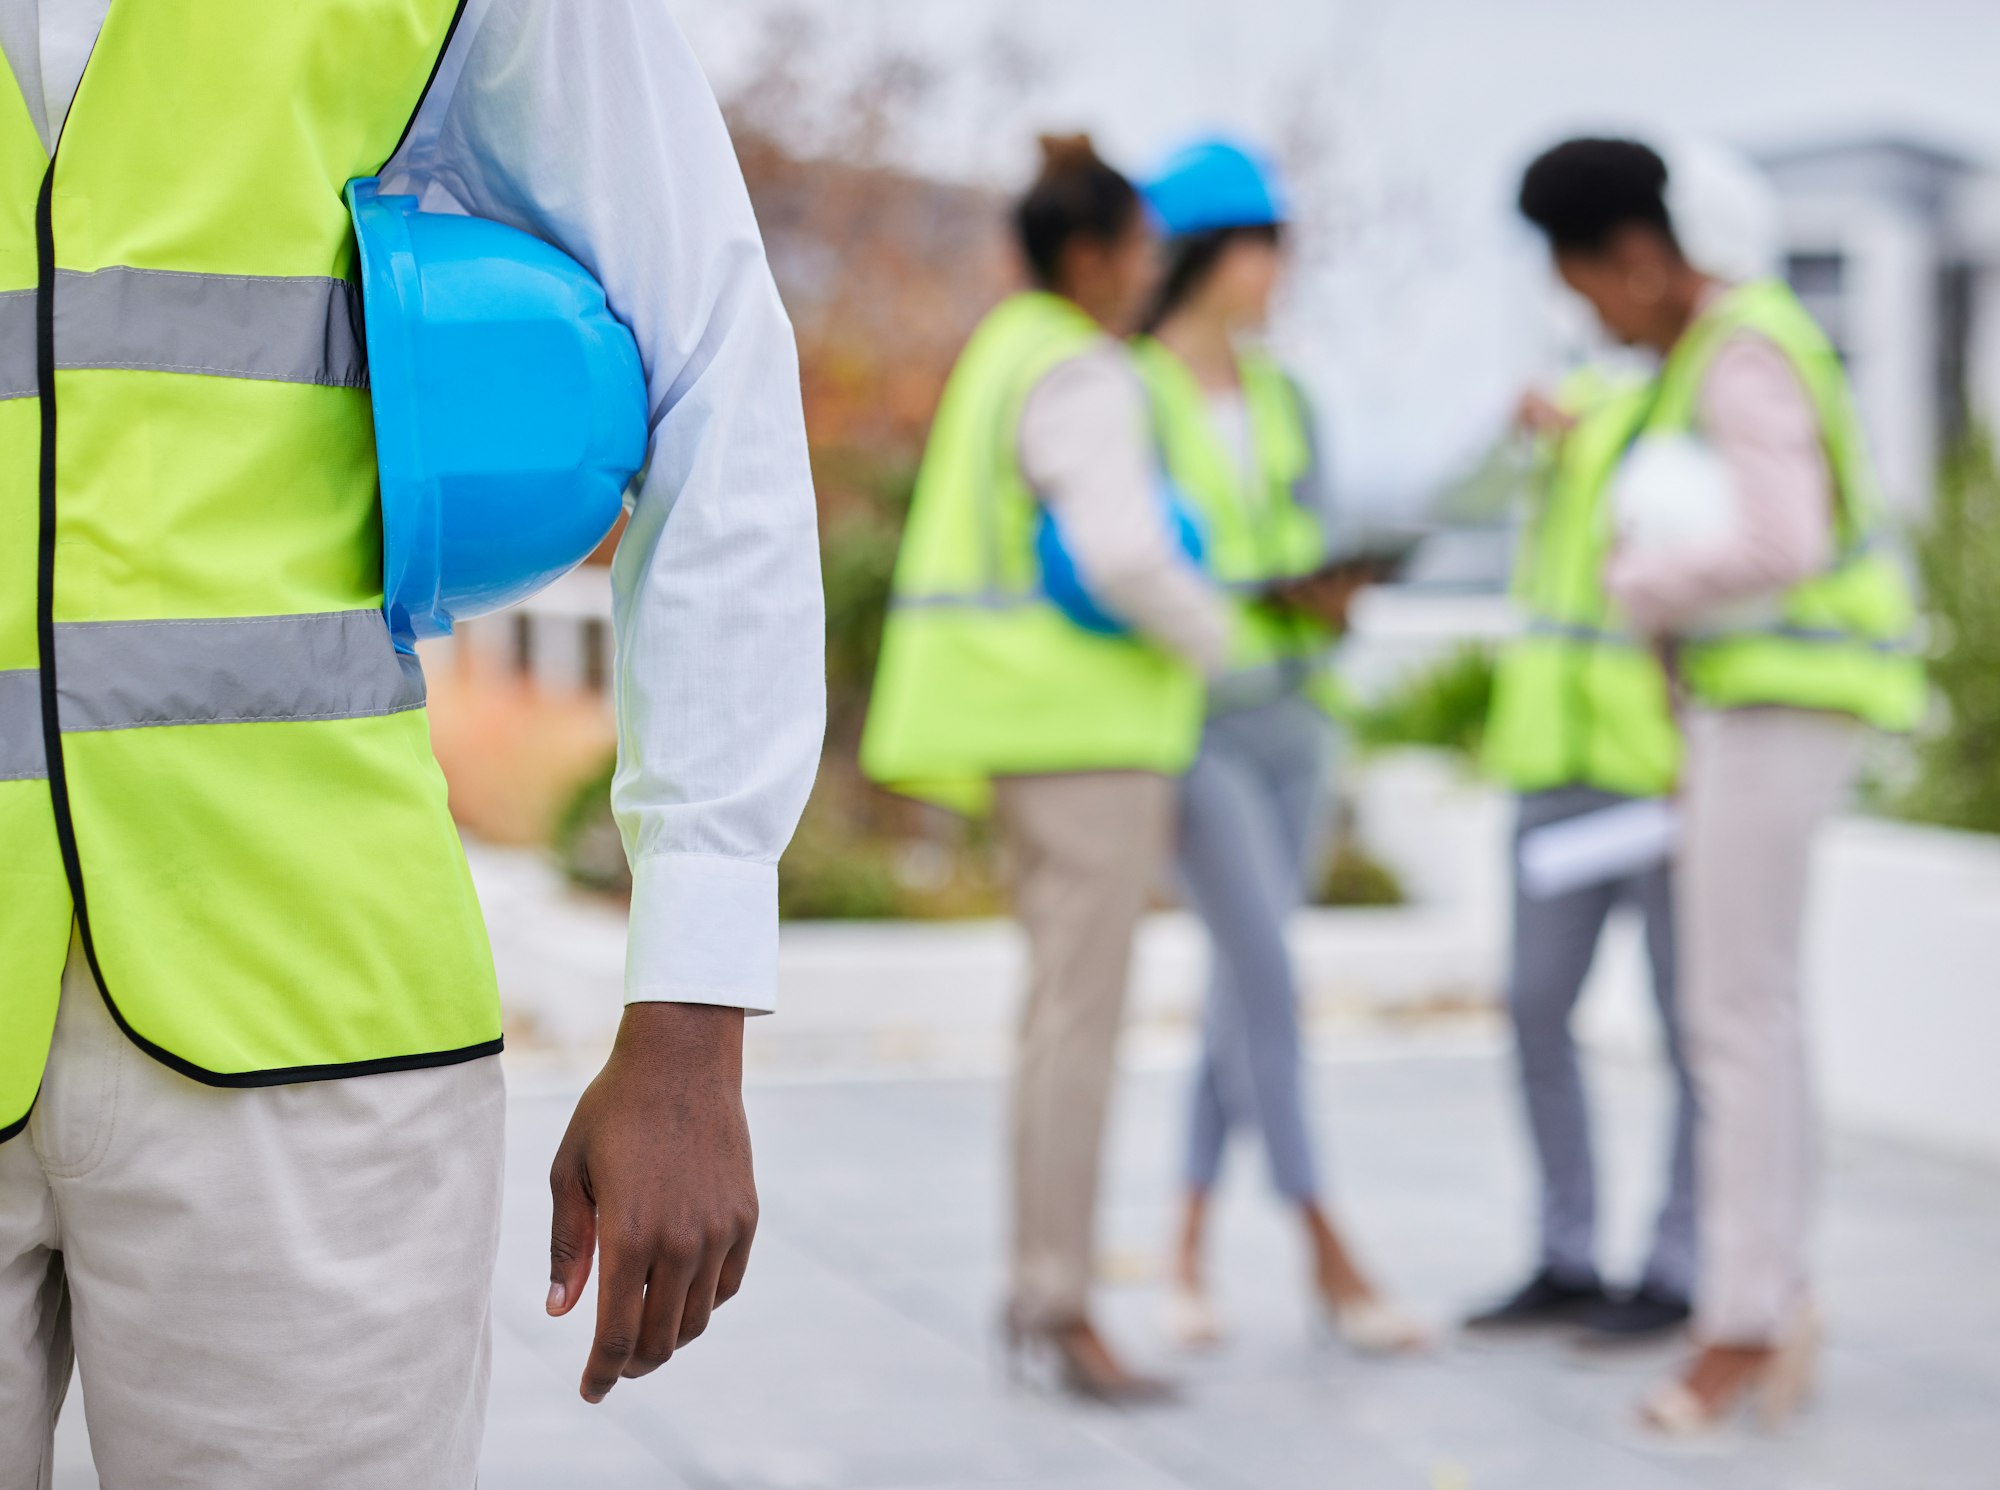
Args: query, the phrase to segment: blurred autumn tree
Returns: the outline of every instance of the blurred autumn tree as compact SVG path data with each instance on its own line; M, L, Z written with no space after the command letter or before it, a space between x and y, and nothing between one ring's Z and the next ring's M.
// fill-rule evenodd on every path
M820 501L830 613L831 741L836 766L855 746L901 520L931 417L952 362L978 319L1010 286L1003 201L985 192L928 180L892 163L893 144L931 96L938 79L921 61L892 51L864 59L843 86L831 89L820 66L820 26L812 15L786 7L770 14L759 60L724 104L775 272L798 336L808 424Z
M952 364L981 316L1019 282L1004 195L930 178L907 164L928 122L946 118L986 139L1019 127L1020 107L1046 84L1050 71L1009 17L947 80L923 55L893 42L869 46L845 17L834 24L791 0L757 0L759 40L723 104L779 286L796 329L820 512L828 623L829 735L819 785L780 875L784 910L791 917L946 915L991 908L997 897L978 831L872 789L860 776L857 755L893 566L928 427ZM580 882L623 873L607 835L601 782L591 784L567 818L563 847ZM1317 68L1301 86L1283 149L1300 166L1329 159L1346 122L1327 117L1325 80ZM1299 193L1313 241L1351 243L1373 210L1329 216L1310 192Z
M928 428L950 368L979 318L1016 284L1004 197L927 178L898 163L897 153L935 98L941 79L930 65L910 52L887 47L852 61L841 82L830 81L823 21L803 8L781 5L767 12L757 58L723 103L779 284L798 336L807 420L819 499L828 619L829 738L818 790L781 875L787 915L847 917L963 912L991 903L991 878L980 856L940 823L914 834L918 810L874 790L861 779L856 758L895 557ZM988 52L988 82L1018 97L1033 72L1032 58L1005 48Z

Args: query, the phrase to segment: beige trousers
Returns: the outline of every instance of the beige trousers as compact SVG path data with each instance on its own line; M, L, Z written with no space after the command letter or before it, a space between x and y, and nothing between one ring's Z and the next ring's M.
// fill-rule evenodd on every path
M1016 908L1030 945L1029 992L1019 1040L1012 1118L1014 1235L1011 1306L1016 1319L1031 1326L1068 1322L1086 1313L1091 1275L1102 1146L1134 935L1170 849L1176 787L1168 777L1135 771L1008 778L998 783L998 819L1009 861Z
M202 1087L160 1066L119 1033L74 953L43 1087L27 1130L0 1148L0 1490L36 1490L49 1484L52 1429L75 1363L80 1367L92 1453L104 1485L122 1490L470 1490L476 1477L489 1365L489 1298L498 1234L505 1100L499 1062L245 1092Z
M1815 840L1848 798L1860 765L1867 732L1846 716L1778 708L1694 714L1688 722L1686 821L1679 874L1684 977L1680 1018L1698 1097L1701 1241L1697 1331L1705 1343L1754 1347L1777 1343L1807 1300L1818 1150L1802 992L1802 954Z

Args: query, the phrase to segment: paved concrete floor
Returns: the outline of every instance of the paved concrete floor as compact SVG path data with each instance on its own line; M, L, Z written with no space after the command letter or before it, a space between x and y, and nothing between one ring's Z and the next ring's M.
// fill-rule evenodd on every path
M543 1318L546 1166L578 1083L568 1074L529 1068L516 1073L511 1188L500 1280L495 1398L483 1490L1010 1490L1693 1490L1997 1490L2000 1472L2000 1171L1852 1137L1835 1142L1823 1258L1835 1333L1825 1400L1795 1436L1719 1458L1667 1458L1634 1446L1622 1430L1629 1403L1669 1358L1587 1369L1553 1346L1451 1350L1422 1363L1370 1364L1312 1339L1291 1229L1265 1202L1256 1154L1241 1152L1224 1215L1218 1264L1236 1334L1231 1347L1199 1362L1174 1362L1158 1329L1158 1256L1169 1218L1181 1077L1167 1068L1133 1072L1121 1097L1105 1229L1106 1316L1134 1349L1185 1377L1183 1406L1125 1414L1075 1407L1005 1387L992 1361L1001 1084L988 1075L883 1078L802 1074L758 1080L752 1091L766 1218L748 1290L683 1360L592 1410L574 1396L590 1311L558 1325ZM1316 1095L1341 1204L1361 1248L1399 1295L1442 1318L1510 1280L1522 1264L1527 1176L1511 1122L1505 1062L1495 1040L1478 1030L1345 1046L1316 1068ZM1599 1068L1614 1259L1636 1251L1660 1138L1660 1092L1644 1069L1614 1063ZM91 1486L79 1422L69 1421L60 1490Z

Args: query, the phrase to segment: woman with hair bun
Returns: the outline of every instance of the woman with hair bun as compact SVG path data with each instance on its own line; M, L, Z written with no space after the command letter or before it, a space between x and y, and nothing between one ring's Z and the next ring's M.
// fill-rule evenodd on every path
M1163 1396L1164 1385L1127 1367L1094 1327L1089 1302L1101 1149L1134 933L1170 851L1177 780L1196 752L1204 678L1227 662L1230 615L1182 549L1167 518L1144 391L1122 338L1132 330L1154 283L1155 242L1137 190L1081 137L1044 139L1042 172L1015 215L1032 288L998 306L975 333L945 389L905 533L861 758L870 777L897 791L997 821L1030 954L1029 994L1019 1037L1012 1120L1014 1233L1006 1327L1015 1361L1046 1361L1063 1388L1096 1399L1129 1403ZM1106 625L1085 625L1053 601L1043 572L1044 540L1052 527Z

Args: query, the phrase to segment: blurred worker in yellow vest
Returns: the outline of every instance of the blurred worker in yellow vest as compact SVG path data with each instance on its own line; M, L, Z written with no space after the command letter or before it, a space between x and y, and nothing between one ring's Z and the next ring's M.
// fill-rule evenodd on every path
M1679 870L1682 1025L1700 1104L1701 1269L1694 1326L1699 1351L1687 1370L1644 1405L1649 1429L1678 1438L1710 1434L1751 1406L1776 1425L1798 1409L1810 1389L1818 1339L1808 1268L1815 1150L1799 975L1812 845L1855 781L1869 728L1908 729L1923 709L1924 681L1913 651L1914 605L1890 554L1862 431L1838 354L1789 289L1775 278L1728 282L1692 262L1671 202L1688 177L1638 142L1580 138L1536 160L1521 186L1520 209L1549 238L1558 271L1617 339L1662 358L1605 501L1612 536L1602 577L1614 624L1662 653L1681 700L1686 747Z
M1276 168L1233 140L1201 140L1177 152L1147 185L1147 196L1170 239L1167 280L1136 354L1147 384L1169 478L1203 520L1210 573L1230 592L1235 634L1228 670L1210 683L1201 749L1182 788L1178 858L1181 881L1210 934L1213 964L1183 1172L1186 1191L1169 1325L1182 1344L1214 1345L1224 1333L1204 1277L1209 1204L1233 1129L1254 1128L1261 1134L1275 1189L1299 1217L1308 1246L1314 1311L1357 1350L1388 1353L1421 1345L1425 1331L1384 1301L1351 1255L1326 1204L1307 1108L1299 990L1285 935L1321 857L1331 765L1330 662L1356 585L1326 578L1334 515L1314 415L1299 384L1259 345L1281 277L1288 208Z
M1558 1330L1602 1341L1641 1340L1680 1329L1689 1316L1696 1269L1695 1106L1675 1009L1675 950L1667 799L1678 785L1682 751L1665 669L1655 650L1621 629L1602 580L1611 535L1605 509L1611 479L1645 413L1645 385L1592 368L1571 376L1554 398L1531 392L1518 413L1522 433L1540 446L1537 490L1517 560L1514 591L1524 630L1501 655L1486 743L1486 769L1520 797L1513 849L1514 915L1508 990L1523 1101L1540 1180L1540 1252L1534 1274L1507 1298L1466 1322L1483 1335ZM1643 916L1652 987L1677 1088L1661 1203L1643 1272L1630 1290L1608 1290L1599 1269L1599 1204L1591 1114L1572 1023L1608 920L1622 904ZM1556 878L1535 871L1539 856L1594 838L1610 851Z
M1163 489L1145 392L1121 337L1133 329L1156 279L1156 241L1137 190L1083 139L1046 139L1042 172L1016 214L1021 248L1036 287L1001 304L976 331L946 389L912 503L862 749L863 769L892 789L998 821L1032 965L1013 1099L1013 1247L1007 1325L1017 1357L1049 1362L1066 1389L1119 1402L1160 1396L1162 1384L1128 1369L1095 1329L1089 1306L1100 1154L1134 932L1170 853L1177 778L1196 753L1204 676L1220 673L1230 657L1232 615L1185 553ZM1064 579L1079 578L1089 605L1057 595L1057 558Z

